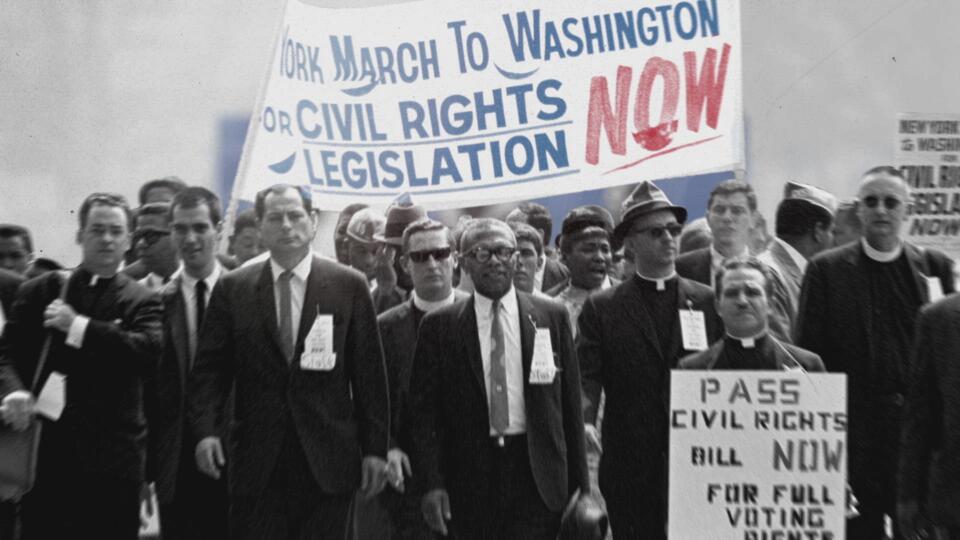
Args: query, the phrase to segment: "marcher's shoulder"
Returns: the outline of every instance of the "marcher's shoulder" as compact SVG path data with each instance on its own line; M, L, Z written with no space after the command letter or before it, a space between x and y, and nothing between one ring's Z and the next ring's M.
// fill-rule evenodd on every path
M686 288L688 295L698 302L705 301L712 301L714 294L713 289L707 285L694 280L682 277L678 277L680 284Z
M238 283L249 282L256 282L264 270L265 266L269 264L269 258L262 261L242 266L232 270L228 270L224 269L225 271L217 281L217 289L223 285L232 286Z
M392 326L408 318L411 313L410 301L406 301L389 309L378 315L377 320L381 328Z
M710 350L703 351L692 353L682 358L678 363L677 369L684 370L705 370L709 364L710 354Z
M0 287L15 287L20 285L25 279L21 276L13 272L2 269L0 269Z
M152 290L132 277L122 273L118 273L115 278L117 290L121 291L121 296L135 302L141 302L153 300L159 302L160 297L158 293Z
M803 367L806 371L813 372L821 372L825 371L825 367L821 357L817 354L813 352L790 343L781 343L784 347Z
M692 264L705 258L710 258L710 247L706 247L683 253L679 255L676 260L676 265L687 265Z
M524 293L519 293L524 295L531 303L534 308L544 313L553 313L565 315L566 313L566 309L563 304L559 302L556 298Z
M925 248L924 250L931 264L943 268L951 268L954 263L950 257L941 251L935 249Z
M355 269L323 256L316 255L314 260L316 267L326 279L336 286L350 286L354 287L359 286L364 289L368 288L367 281L364 275Z
M923 306L920 311L920 317L928 319L939 320L946 320L950 318L956 317L955 313L960 311L960 292L949 295L935 302Z
M861 248L859 242L853 242L844 245L828 249L816 255L810 260L809 265L816 268L827 267L837 264L843 261L849 261L855 256Z

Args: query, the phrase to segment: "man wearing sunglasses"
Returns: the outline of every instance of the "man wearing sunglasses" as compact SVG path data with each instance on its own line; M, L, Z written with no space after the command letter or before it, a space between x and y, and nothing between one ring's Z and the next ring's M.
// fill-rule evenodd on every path
M909 189L901 173L893 167L883 166L866 171L860 183L858 193L858 214L863 227L863 236L860 241L827 251L813 258L808 265L802 286L796 333L798 345L820 355L829 371L846 373L848 377L849 443L849 475L853 492L860 502L860 517L849 520L846 537L852 540L881 538L884 530L884 514L893 518L897 493L896 474L901 419L910 366L908 360L914 340L914 325L920 305L954 290L952 262L940 252L920 249L901 240L900 231L908 215ZM895 538L903 537L895 530Z
M587 441L592 447L602 451L599 469L599 487L606 501L614 538L665 539L667 522L666 459L668 438L669 372L681 357L704 348L722 335L721 325L715 311L712 291L706 285L678 276L675 267L680 233L687 214L686 209L674 205L654 183L646 181L637 186L622 206L620 223L613 232L633 255L637 273L620 284L590 296L585 302L578 321L577 351L581 366ZM597 424L599 404L602 390L606 396L602 449ZM700 320L703 332L698 334L684 319Z
M136 226L133 236L133 245L148 274L139 282L152 291L159 292L179 267L179 259L176 248L171 239L170 218L170 204L165 202L156 202L143 205L137 210Z
M579 369L565 309L551 300L516 291L513 280L516 240L509 226L492 218L470 220L461 242L464 270L471 276L476 290L472 297L426 315L420 325L410 385L409 407L404 407L404 432L418 494L423 493L421 509L428 526L443 535L452 530L457 539L556 539L562 512L575 491L590 492L583 437Z
M412 474L409 458L404 450L406 443L401 446L402 417L401 410L407 402L413 356L419 324L426 314L469 297L467 293L453 290L452 283L454 260L449 229L441 223L425 217L407 226L403 233L399 261L414 282L411 298L378 316L378 323L384 348L390 393L391 416L388 458L388 483L393 489L385 490L377 500L389 513L393 531L383 536L413 539L428 539L434 537L421 516L420 499L408 491L406 481ZM358 519L358 538L374 538L381 537Z

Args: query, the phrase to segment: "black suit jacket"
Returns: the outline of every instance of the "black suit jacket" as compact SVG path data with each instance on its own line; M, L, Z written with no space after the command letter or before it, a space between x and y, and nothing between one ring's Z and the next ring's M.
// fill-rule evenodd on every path
M569 271L563 263L546 257L544 265L544 270L541 287L541 291L545 292L553 288L566 280L569 276Z
M388 440L389 406L383 355L372 302L364 276L329 259L314 256L307 284L294 358L288 365L280 346L273 291L273 279L269 259L222 275L212 294L201 330L198 350L188 386L188 415L196 440L219 435L229 420L223 412L231 390L235 385L235 414L229 425L228 462L230 492L239 495L256 495L266 486L279 455L289 416L319 488L326 493L347 493L359 487L361 457L368 455L385 457ZM336 363L331 371L300 370L300 358L306 337L318 314L333 314Z
M904 418L899 473L899 498L903 501L924 502L932 520L936 525L955 528L960 526L960 415L960 297L955 294L922 310L917 323L916 339L912 357L913 369Z
M409 451L413 468L413 479L420 493L444 487L450 495L454 520L459 506L484 507L489 501L481 500L479 487L494 473L487 449L490 443L488 403L473 297L426 315L420 326L410 387L410 405L404 412L405 433L401 442ZM528 453L534 480L543 501L550 510L560 512L578 487L585 493L589 488L581 408L578 364L565 309L553 301L518 292ZM552 385L530 385L529 378L536 328L549 328L556 362L560 368Z
M184 453L192 457L195 442L191 436L184 440L187 429L187 382L191 364L188 322L184 297L181 290L182 276L176 276L160 292L163 308L163 348L158 370L151 385L148 417L150 428L150 453L148 457L148 472L154 481L159 503L173 502L180 468L196 466L193 460L181 464ZM227 418L231 417L233 412L228 409ZM190 448L182 448L185 443Z
M693 351L684 351L678 322L673 342L668 350L662 351L656 336L656 329L664 325L653 320L641 303L638 277L634 276L618 285L590 296L585 303L578 321L577 351L580 360L586 423L596 424L601 391L605 391L606 401L602 430L604 450L600 465L601 488L616 482L637 482L639 477L645 478L664 467L668 438L667 424L669 405L669 370L675 367L680 357ZM685 278L678 278L677 292L679 308L686 309L690 300L692 309L704 311L708 339L714 340L722 336L722 324L716 314L712 291L706 286ZM650 496L659 497L658 489L651 487Z
M781 342L771 335L766 344L766 353L772 361L773 369L781 371L802 367L805 372L824 372L825 368L821 359L818 355L788 343ZM720 339L711 345L709 349L692 354L682 358L677 368L688 370L707 370L714 369L725 344L725 339Z
M107 284L101 284L102 292L94 307L82 308L78 298L89 285L91 274L82 269L74 272L68 285L66 302L90 318L80 350L66 345L64 332L53 331L50 353L39 383L41 389L50 372L57 371L66 375L66 406L59 421L46 424L41 440L39 468L43 470L45 462L66 460L77 464L88 473L106 478L135 481L144 480L147 428L143 405L143 382L156 370L161 338L161 307L157 296L121 272ZM0 397L31 384L45 335L43 324L43 313L47 305L59 296L63 279L60 272L49 272L23 284L8 316L8 323L0 344Z
M390 430L391 434L390 448L399 446L398 438L401 431L402 419L401 410L408 400L411 373L419 323L423 314L419 316L412 298L378 315L377 319L384 351L389 387L391 414ZM455 302L465 300L471 296L467 293L454 289Z
M895 449L886 448L884 433L888 431L887 423L891 422L890 409L889 396L880 395L876 372L877 356L870 330L875 313L870 302L869 284L865 278L867 257L859 241L818 254L809 262L802 285L796 331L797 345L821 356L828 371L846 373L848 377L848 407L850 418L850 453L849 466L851 481L855 494L861 488L862 482L872 482L877 474L890 474L887 470L879 471L876 456L885 453L895 454ZM915 291L924 303L929 296L924 276L937 276L945 293L954 292L952 261L940 252L919 249L905 242L904 249L914 275Z
M0 301L4 314L9 314L12 310L14 299L17 291L20 285L24 280L19 274L0 269Z
M706 247L681 254L677 257L675 265L677 274L685 278L710 286L711 283L712 259L710 247Z

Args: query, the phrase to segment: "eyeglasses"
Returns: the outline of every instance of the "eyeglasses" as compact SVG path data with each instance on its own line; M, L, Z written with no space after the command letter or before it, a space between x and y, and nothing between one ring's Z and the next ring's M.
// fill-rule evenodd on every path
M430 250L425 250L409 252L408 256L410 260L416 263L426 263L431 256L437 262L443 261L449 258L452 252L451 247L446 247Z
M135 233L134 238L134 243L142 241L145 245L149 246L154 244L162 238L171 235L170 231L158 230L148 230Z
M871 195L863 198L861 201L865 206L872 209L877 207L881 201L886 209L893 210L899 207L903 202L896 197L888 196L881 199L875 196Z
M504 262L508 261L513 256L516 251L516 248L509 246L501 246L492 248L488 248L483 246L477 246L463 254L466 256L475 258L479 262L483 263L490 260L492 256L496 256L499 261Z
M683 227L682 225L676 223L672 223L664 226L656 226L632 230L632 232L637 234L644 233L649 233L652 238L658 239L663 237L664 233L668 233L675 238L681 234Z

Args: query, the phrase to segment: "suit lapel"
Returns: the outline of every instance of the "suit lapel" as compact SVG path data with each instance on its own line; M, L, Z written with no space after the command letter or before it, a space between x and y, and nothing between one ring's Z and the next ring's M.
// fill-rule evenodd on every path
M311 270L308 277L303 306L301 308L301 318L296 341L295 356L303 349L303 344L317 316L321 313L333 313L333 306L326 305L324 296L322 292L326 285L325 277L320 268L320 259L314 255L311 265Z
M851 295L858 304L856 309L864 331L863 335L868 337L867 343L869 358L875 359L874 339L869 339L872 326L873 311L865 301L870 298L869 281L864 273L867 256L862 245L858 243L848 259L852 267L849 274L853 279L844 279L842 282L850 286L853 290Z
M524 387L529 379L536 331L537 318L536 313L529 299L526 295L517 292L517 298L521 344L522 362L524 382Z
M269 355L286 367L286 361L283 357L283 350L280 341L274 297L273 277L269 259L263 262L263 268L257 283L256 292L256 302L258 317L262 324L266 340L273 345L275 354Z
M474 376L475 387L483 397L482 401L487 408L486 387L484 379L483 366L479 342L477 321L475 311L475 298L472 294L469 299L462 305L459 316L460 336L464 338L463 344L466 349L469 368Z
M181 288L181 277L179 276L170 282L164 292L166 301L165 308L169 314L171 337L174 345L176 357L181 377L181 387L184 386L189 369L190 361L190 355L188 323L186 315L186 303Z
M904 242L904 250L907 256L912 272L913 279L921 305L929 302L929 290L924 276L931 276L930 270L921 250L911 244Z

